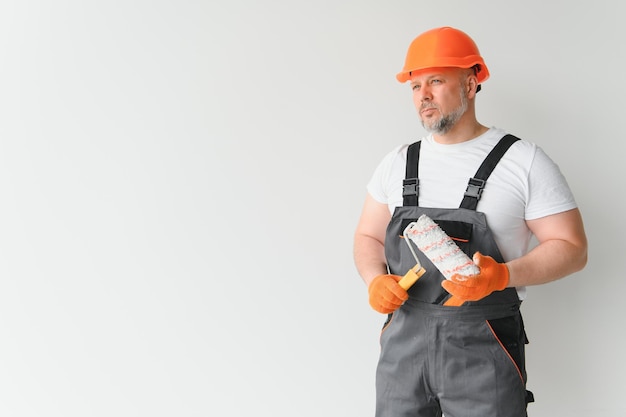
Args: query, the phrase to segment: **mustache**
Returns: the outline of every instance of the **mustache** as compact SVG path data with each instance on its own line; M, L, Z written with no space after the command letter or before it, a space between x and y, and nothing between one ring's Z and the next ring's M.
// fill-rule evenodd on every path
M425 103L420 106L420 111L427 109L438 109L438 108L435 104L431 103Z

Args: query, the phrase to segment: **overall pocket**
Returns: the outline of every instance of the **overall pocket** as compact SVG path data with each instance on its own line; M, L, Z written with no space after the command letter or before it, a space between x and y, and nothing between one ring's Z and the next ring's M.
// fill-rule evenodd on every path
M521 315L519 312L517 315L496 319L486 320L494 336L505 350L513 362L517 369L521 379L525 384L527 377L525 367L525 346L528 342L525 331Z

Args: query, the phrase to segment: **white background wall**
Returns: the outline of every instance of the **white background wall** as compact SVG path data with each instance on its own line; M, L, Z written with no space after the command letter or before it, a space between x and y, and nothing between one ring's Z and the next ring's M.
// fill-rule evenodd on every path
M1 1L0 7L0 416L373 416L375 369L382 316L369 309L366 290L352 263L352 236L371 171L387 150L423 135L407 87L394 81L410 41L424 30L448 24L467 31L478 44L492 74L478 97L478 119L541 145L561 167L578 199L590 241L590 260L586 270L552 284L531 288L523 309L531 343L528 348L529 386L538 401L530 406L531 416L626 416L624 401L623 247L625 198L623 145L625 8L618 0L581 3L565 1L285 1L31 1Z

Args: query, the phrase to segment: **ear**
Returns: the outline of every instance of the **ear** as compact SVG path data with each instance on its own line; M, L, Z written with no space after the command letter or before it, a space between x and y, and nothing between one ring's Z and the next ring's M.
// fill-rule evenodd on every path
M475 96L477 92L478 85L477 78L472 75L467 78L466 84L465 88L466 86L467 95L469 99L473 99Z

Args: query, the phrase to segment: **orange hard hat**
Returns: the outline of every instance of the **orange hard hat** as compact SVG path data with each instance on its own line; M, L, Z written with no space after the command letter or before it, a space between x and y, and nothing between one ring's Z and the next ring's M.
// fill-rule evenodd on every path
M403 83L409 80L412 72L430 68L445 67L471 68L477 65L477 74L478 83L484 82L489 76L489 72L474 41L466 33L451 27L440 27L424 32L413 40L408 49L404 66L401 72L396 75L397 80Z

